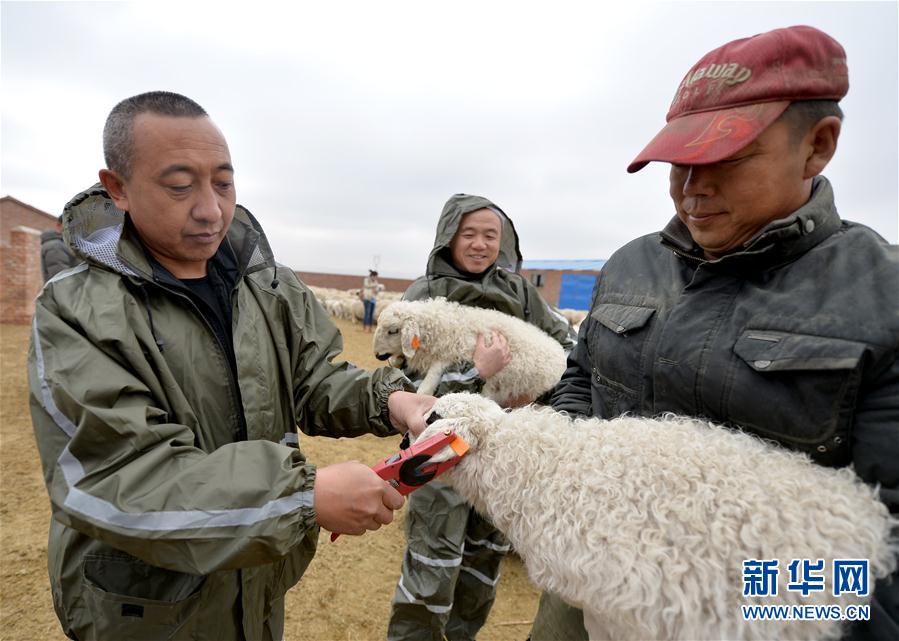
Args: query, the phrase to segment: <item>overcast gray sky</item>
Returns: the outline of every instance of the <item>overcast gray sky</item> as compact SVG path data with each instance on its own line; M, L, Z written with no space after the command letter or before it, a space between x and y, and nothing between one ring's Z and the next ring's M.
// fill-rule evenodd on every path
M894 243L899 235L899 141L897 9L896 2L633 2L623 3L519 2L478 2L197 3L2 3L2 192L56 214L71 196L95 182L102 160L101 131L107 113L120 98L160 88L186 94L203 105L227 137L236 169L237 199L262 221L279 261L299 270L362 274L379 255L381 275L412 277L422 273L441 206L453 192L489 196L515 220L525 259L603 258L634 237L660 229L674 212L667 196L667 165L655 163L632 176L624 168L662 126L669 102L682 76L704 53L732 39L795 24L809 24L832 34L847 50L851 90L842 103L846 116L837 156L824 173L833 181L841 217L867 224Z

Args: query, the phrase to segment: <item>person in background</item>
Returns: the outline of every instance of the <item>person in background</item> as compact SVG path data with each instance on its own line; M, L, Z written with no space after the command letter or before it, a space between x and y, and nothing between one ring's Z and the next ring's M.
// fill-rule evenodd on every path
M45 283L51 278L63 270L76 265L79 261L65 243L62 233L62 214L57 219L54 230L45 230L41 235L41 264L42 276Z
M797 25L730 42L701 57L679 84L663 129L627 168L634 173L653 160L670 163L668 190L675 214L662 231L639 238L617 251L605 264L567 369L552 398L553 408L575 415L611 418L625 413L650 417L669 412L700 417L739 429L805 453L820 466L852 467L859 477L879 489L881 499L895 516L899 509L899 250L866 226L840 219L831 183L821 175L836 151L843 115L838 102L849 91L846 53L837 41L815 28ZM899 574L874 586L870 620L845 625L846 640L899 640ZM586 639L581 613L551 594L543 594L530 641ZM780 573L791 559L780 559Z
M374 313L376 305L376 301L379 289L378 276L378 272L374 270L369 270L369 275L364 278L363 285L360 295L364 306L363 331L369 333L373 333L374 317Z
M407 548L392 604L387 639L396 640L473 640L485 622L495 598L501 561L510 548L503 535L461 498L454 490L437 480L411 494L406 519ZM542 299L534 286L518 273L522 262L518 237L511 219L489 199L459 193L447 200L439 220L434 244L427 263L426 275L416 280L404 294L405 301L441 297L468 306L494 309L534 324L557 340L568 351L573 347L575 338L567 321ZM497 373L512 359L506 339L495 332L489 345L486 336L480 336L472 362L456 364L445 371L434 395L439 396L454 392L480 393L486 380ZM523 405L536 399L517 399L515 405Z
M348 436L420 432L435 398L416 395L401 371L386 367L370 372L332 361L343 350L340 334L310 290L290 270L276 263L260 223L236 202L235 169L224 136L197 102L172 92L150 92L123 100L109 114L102 137L107 167L99 172L100 182L73 198L65 208L66 236L82 263L46 284L37 300L28 360L31 416L52 509L48 547L50 583L55 610L66 635L77 640L184 639L219 641L275 641L284 638L284 594L299 581L315 552L319 530L358 535L390 523L405 499L366 465L354 461L319 467L307 461L299 447L298 428L309 435Z

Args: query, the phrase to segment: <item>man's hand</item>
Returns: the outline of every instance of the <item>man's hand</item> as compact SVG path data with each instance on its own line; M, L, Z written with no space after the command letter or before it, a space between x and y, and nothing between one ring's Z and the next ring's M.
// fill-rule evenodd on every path
M357 461L351 461L318 468L314 488L314 505L317 523L323 528L333 533L357 535L364 534L366 530L375 530L393 521L393 511L402 507L404 503L403 496L383 480L369 467Z
M512 355L506 337L493 329L491 337L492 341L488 346L484 334L479 334L473 357L474 365L482 379L487 380L496 374L511 362Z
M416 394L404 391L395 391L388 398L389 418L394 427L401 432L409 431L413 435L417 437L426 427L425 421L437 399L433 396Z

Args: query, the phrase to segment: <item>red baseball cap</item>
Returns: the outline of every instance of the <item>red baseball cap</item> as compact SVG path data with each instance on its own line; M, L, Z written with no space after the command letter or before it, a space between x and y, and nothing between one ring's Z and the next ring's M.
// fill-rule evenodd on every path
M791 102L801 100L840 100L848 91L848 71L845 51L838 42L820 30L807 26L792 26L733 41L707 54L690 69L679 86L666 118L667 124L628 166L628 173L637 172L652 160L689 165L714 163L732 155L749 144L782 114Z

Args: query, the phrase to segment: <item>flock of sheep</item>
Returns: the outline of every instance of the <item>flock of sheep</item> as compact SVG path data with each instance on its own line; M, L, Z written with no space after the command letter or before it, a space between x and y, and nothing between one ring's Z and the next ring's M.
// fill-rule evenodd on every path
M332 317L350 321L356 323L361 323L364 316L364 310L359 289L342 290L340 289L311 286L309 287L326 310ZM376 322L382 312L393 303L399 301L403 293L381 290L378 296L374 314ZM588 312L571 309L560 309L559 311L568 321L576 331Z
M405 302L384 294L379 299L381 321L372 341L377 357L424 377L425 392L432 392L446 364L470 360L477 334L498 331L507 338L513 358L483 395L449 394L436 401L432 424L419 438L450 428L469 443L469 453L442 478L505 533L525 564L532 582L584 610L584 620L591 639L837 639L842 633L841 621L820 619L746 621L741 614L744 605L822 606L868 604L871 594L834 595L824 590L801 596L789 589L786 565L797 558L820 562L831 586L835 560L864 559L870 562L870 583L889 575L896 566L899 546L891 533L899 526L872 489L859 480L851 468L833 469L816 465L804 454L791 452L756 437L688 417L575 418L535 404L509 411L499 405L523 394L533 399L554 386L564 370L564 355L556 342L530 324L494 311L464 307L444 300ZM778 591L769 598L747 597L741 577L745 561L778 558L784 565L776 580ZM350 292L337 297L323 291L320 299L330 313L345 319L359 301ZM446 450L432 460L456 455Z
M357 323L361 323L364 317L364 307L361 299L359 289L344 290L311 286L310 289L325 309L332 317ZM402 298L402 293L382 291L378 295L377 304L375 308L375 318L377 319L388 306Z

